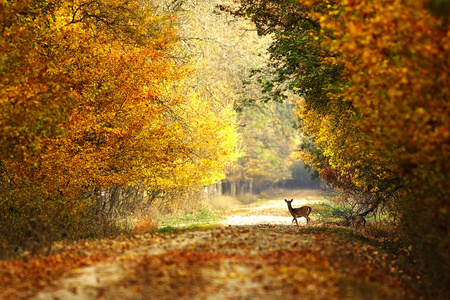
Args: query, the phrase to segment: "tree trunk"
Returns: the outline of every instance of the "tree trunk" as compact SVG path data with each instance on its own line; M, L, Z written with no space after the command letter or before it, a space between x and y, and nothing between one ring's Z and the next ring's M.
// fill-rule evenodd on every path
M222 186L222 181L221 181L217 183L216 184L217 195L215 196L219 197L223 195Z
M242 180L240 180L239 183L239 191L238 195L244 195L245 191L246 181Z
M231 197L235 197L236 195L236 181L230 181L230 195Z

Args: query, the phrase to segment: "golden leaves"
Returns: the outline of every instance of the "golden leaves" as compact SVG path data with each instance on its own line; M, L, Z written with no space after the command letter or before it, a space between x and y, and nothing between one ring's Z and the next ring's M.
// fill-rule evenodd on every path
M306 128L310 130L336 167L346 165L358 152L362 159L355 160L349 165L360 166L376 161L390 162L397 161L394 165L385 165L393 170L398 170L398 158L406 164L409 159L416 165L429 165L436 162L436 157L448 157L450 151L444 139L439 140L434 132L444 132L445 122L442 117L449 114L449 106L444 104L449 95L449 85L440 80L447 77L449 65L444 53L448 46L448 30L440 25L440 21L433 17L424 7L424 0L413 4L403 1L337 1L343 5L332 8L340 11L338 19L326 14L318 17L321 23L324 45L335 54L324 59L324 63L331 63L345 67L348 84L337 95L352 104L362 118L356 119L353 115L348 122L341 121L341 126L347 126L346 138L336 126L331 131L326 119L317 123L314 112L301 112ZM329 106L329 112L341 114L331 102ZM341 155L343 147L354 150L345 150L346 155ZM341 120L346 120L346 114L342 114ZM334 35L325 35L331 31ZM355 138L348 138L348 134ZM359 149L355 154L354 149Z
M450 158L449 127L450 103L449 99L450 89L448 52L450 44L448 24L431 14L428 1L381 0L377 1L338 1L339 18L321 17L323 45L337 58L332 62L346 69L343 78L347 81L337 95L352 106L357 116L347 115L332 104L327 106L329 113L335 116L331 121L323 120L324 124L315 120L322 115L314 112L301 112L307 128L323 149L327 162L343 174L346 168L351 168L352 182L388 199L401 207L398 212L403 214L411 243L422 245L407 251L423 258L423 271L428 272L428 266L439 256L447 257L448 239L439 239L448 229L448 203L441 197L446 193L449 171L446 167ZM422 246L434 238L433 254L425 253ZM442 273L449 266L443 263L427 274L432 275ZM399 199L390 194L391 189L399 191ZM448 279L434 278L443 282ZM420 226L413 220L420 220ZM440 206L447 208L439 211Z
M85 195L96 188L137 183L147 184L146 189L183 189L194 184L209 184L224 177L224 169L236 159L237 136L232 105L215 105L207 98L201 98L193 93L189 82L181 80L192 71L190 65L180 65L175 24L172 17L154 11L152 5L143 5L137 1L64 1L56 1L50 7L46 1L32 6L33 2L8 2L6 10L0 11L0 149L0 211L15 220L15 216L8 209L20 211L18 217L25 227L30 212L35 213L45 225L55 216L72 218L83 217L83 210L93 198ZM19 234L23 227L11 232Z
M159 118L171 110L188 111L194 109L188 106L180 107L182 96L175 93L164 95L164 87L180 80L188 68L176 65L167 55L171 50L175 40L175 31L166 17L156 16L151 7L125 1L85 3L78 1L67 3L63 1L53 8L54 17L49 19L49 26L43 28L40 23L31 31L37 36L34 51L27 67L35 73L41 63L47 64L43 71L45 78L55 82L50 90L54 95L55 114L62 118L48 119L65 130L67 134L45 142L48 148L54 151L60 150L60 158L64 157L66 168L85 167L82 173L88 170L93 171L92 165L104 170L112 168L110 159L115 159L117 164L119 157L126 159L118 164L123 168L127 165L124 161L132 158L126 152L133 153L139 148L146 149L153 142L163 139L187 139L188 135L178 136L180 131L167 128L171 118L164 120ZM39 86L34 84L27 86L13 85L3 92L9 96L16 95L15 105L34 105L37 110L44 104L37 95L50 92L48 86L44 85L41 91L37 90ZM124 22L139 26L117 27L116 33L124 36L108 37L111 28ZM48 162L46 167L48 176L56 166L63 167L59 161ZM185 119L178 125L191 127L193 132L197 131L191 119ZM73 103L62 102L62 93L68 93ZM134 160L150 162L150 156L143 156ZM88 23L96 31L94 35L85 28ZM10 26L6 32L6 36L18 36L7 33L17 27ZM91 23L91 18L97 17L101 22ZM173 157L162 158L162 153L160 158L169 161L174 161ZM139 44L128 43L129 39L135 39ZM58 160L56 156L45 154L39 157L53 157ZM111 22L108 28L102 25L103 22ZM160 28L154 32L149 33L150 28ZM136 152L150 155L151 151ZM22 145L23 151L27 151L27 145ZM16 116L10 114L12 123ZM21 38L25 40L29 37L24 34ZM207 113L208 108L204 108L202 114ZM229 149L221 153L233 153ZM104 181L108 182L107 176L102 176ZM31 21L27 26L36 26ZM40 53L44 48L47 55ZM32 9L25 6L19 9ZM122 9L115 12L114 7ZM173 133L173 137L169 137L168 133ZM123 150L117 152L117 146ZM126 174L131 171L121 170ZM229 114L221 117L229 118ZM211 135L205 131L203 135ZM120 180L110 178L114 182ZM143 136L150 138L146 141ZM136 164L131 162L130 167Z
M52 291L71 293L82 296L83 285L90 284L90 292L101 289L105 298L167 297L172 298L180 296L202 298L215 294L248 296L262 298L301 296L321 299L336 298L360 298L368 293L376 298L404 299L409 289L400 283L401 270L396 264L394 258L370 245L359 243L330 232L314 233L309 230L300 230L294 226L262 225L258 226L236 226L183 233L175 235L145 235L81 242L68 246L61 246L48 256L0 262L0 297L14 296L28 298L43 290L48 292L41 295L55 295ZM102 284L93 284L77 280L87 273L101 280ZM75 284L79 290L63 290ZM106 268L115 270L114 274L102 271ZM67 278L62 282L57 280L63 276Z

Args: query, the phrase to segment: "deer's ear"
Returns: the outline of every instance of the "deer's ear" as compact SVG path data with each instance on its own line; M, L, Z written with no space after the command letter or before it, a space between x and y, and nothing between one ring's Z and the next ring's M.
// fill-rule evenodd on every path
M290 200L293 201L293 199Z
M287 198L286 200L285 198L284 201L288 202Z

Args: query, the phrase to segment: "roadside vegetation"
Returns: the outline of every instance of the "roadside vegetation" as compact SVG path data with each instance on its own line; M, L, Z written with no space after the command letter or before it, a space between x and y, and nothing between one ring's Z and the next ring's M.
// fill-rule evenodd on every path
M256 24L259 34L272 37L273 41L268 49L270 59L267 67L255 69L252 76L264 87L266 101L286 101L295 98L295 112L301 140L299 152L301 160L319 173L320 177L350 205L334 207L334 214L351 214L344 217L358 216L389 219L377 229L381 232L393 232L393 236L399 239L399 247L429 281L428 288L439 298L446 298L450 285L450 203L448 195L449 162L450 67L447 53L450 49L449 34L450 1L436 0L380 0L374 1L358 0L288 1L266 0L242 0L240 9L224 6L223 10L234 15L248 17Z
M107 0L36 0L0 1L0 261L11 267L18 259L23 270L34 255L40 256L31 267L41 276L38 267L55 248L108 239L134 239L157 232L172 233L210 228L234 205L258 205L266 199L300 198L278 188L324 188L329 200L313 204L314 225L300 228L300 232L357 238L385 249L406 264L412 264L425 292L435 298L446 298L450 292L450 204L448 193L450 150L450 60L450 0ZM101 250L98 257L113 257ZM87 254L93 264L98 256ZM311 256L327 262L322 254ZM63 265L56 254L51 260Z
M171 295L181 297L200 297L206 291L214 294L223 292L224 287L238 279L244 291L248 285L259 289L247 291L254 296L258 295L263 298L274 293L296 298L301 292L297 286L309 286L306 298L327 297L331 295L353 299L385 297L389 295L389 299L419 299L426 295L420 287L424 284L413 267L404 261L388 245L394 241L389 237L382 239L373 236L370 230L374 220L369 220L364 231L349 227L324 225L334 211L341 211L323 196L316 197L317 204L311 204L313 211L310 226L296 226L291 224L289 213L282 200L275 198L281 204L277 209L257 210L260 214L286 215L287 222L282 224L267 224L218 226L217 222L223 213L231 209L236 217L249 218L248 210L235 210L236 206L250 209L256 204L246 205L236 202L225 209L200 209L187 215L174 215L163 218L157 223L145 220L135 226L133 232L109 238L80 240L72 243L56 242L49 249L42 249L33 255L24 253L15 259L0 261L0 295L13 299L25 299L42 292L60 288L66 289L68 285L58 286L58 280L62 278L66 281L75 276L70 293L83 294L82 283L77 282L77 276L82 276L84 269L94 272L102 284L98 286L99 298L109 299L150 295L149 285L153 297L163 297L169 288ZM110 285L105 286L110 276L100 271L114 265L127 275ZM282 197L300 195L303 191L271 191ZM154 255L147 253L157 248L163 253ZM265 200L260 200L256 205L264 207ZM124 290L132 291L120 297ZM121 287L121 291L114 292L117 286ZM90 291L97 288L89 286ZM320 198L325 202L318 202Z

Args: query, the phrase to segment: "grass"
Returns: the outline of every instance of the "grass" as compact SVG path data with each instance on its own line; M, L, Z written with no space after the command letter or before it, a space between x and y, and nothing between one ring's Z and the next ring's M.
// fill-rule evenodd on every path
M242 204L242 203L237 200L236 198L229 196L222 195L222 196L215 197L209 198L206 200L206 204L211 210L218 211L222 211L227 210L233 208Z
M214 228L217 226L214 224L192 224L186 226L180 227L176 227L168 226L162 227L151 232L154 232L152 233L169 234L176 234L188 231L199 231Z
M151 231L154 233L159 233L164 234L179 233L189 231L203 230L216 227L216 223L220 220L219 216L207 210L203 209L199 209L198 211L190 214L184 215L175 216L167 217L161 220L158 224L158 228Z
M167 233L176 233L191 230L201 230L210 227L214 227L220 218L216 213L212 213L212 210L202 207L196 211L189 213L174 215L161 215L142 217L130 217L122 218L119 222L123 229L125 234L129 234L160 233L162 234Z
M171 226L184 226L197 225L213 223L217 222L220 218L218 216L204 209L199 209L198 211L190 214L184 215L174 216L168 217L160 221L158 225L168 227Z
M324 226L316 227L308 226L306 227L301 227L300 232L304 234L322 234L331 233L336 234L349 239L353 241L358 241L369 244L377 246L382 246L379 242L366 236L361 233L350 228L340 227L332 227Z
M334 222L338 220L342 221L343 220L343 216L350 216L352 215L352 211L350 207L346 206L329 204L329 203L322 202L322 203L313 204L312 207L313 211L318 215L320 219L323 219L328 221L332 221Z

